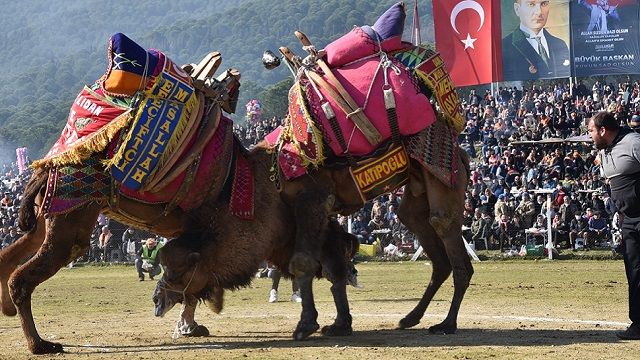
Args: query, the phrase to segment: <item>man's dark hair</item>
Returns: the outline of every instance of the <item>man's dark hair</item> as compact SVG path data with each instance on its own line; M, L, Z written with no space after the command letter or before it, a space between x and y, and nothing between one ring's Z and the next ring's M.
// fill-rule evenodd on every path
M614 131L619 129L620 125L619 121L614 117L613 113L605 111L600 111L590 119L596 127L600 128L604 127L605 129Z

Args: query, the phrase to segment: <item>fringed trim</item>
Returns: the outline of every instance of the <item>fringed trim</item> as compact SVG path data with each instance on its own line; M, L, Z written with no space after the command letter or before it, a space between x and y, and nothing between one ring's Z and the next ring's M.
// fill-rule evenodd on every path
M134 135L133 136L134 130L134 126L130 126L130 128L126 135L122 139L118 148L111 159L105 159L102 164L108 169L118 164L124 155L125 150L126 146ZM136 119L136 120L140 118L141 114L144 110L144 106L138 106L137 111L135 117L131 117ZM141 103L138 104L141 105Z
M121 114L102 128L94 133L87 136L87 139L67 150L50 158L47 158L34 161L30 166L34 169L56 167L73 164L79 164L84 160L96 153L104 150L118 133L121 129L127 127L133 118L131 115L131 108L125 112Z
M195 111L196 117L199 112L200 108L199 106L200 102L195 91L194 91L191 97L184 105L184 109L191 109L191 111L183 115L173 132L169 141L156 167L156 169L160 167L175 150L180 147L183 141L189 141L189 139L182 139L183 135L185 135L185 130L189 129L190 123L194 121L191 117Z
M324 155L324 144L322 131L318 127L316 124L316 120L309 110L309 105L306 99L305 91L300 82L299 81L292 86L298 86L299 96L296 101L302 102L298 106L303 112L303 116L306 121L308 128L311 132L312 137L311 142L313 142L316 147L316 157L314 158L309 157L303 150L304 149L303 145L299 142L293 134L292 123L290 119L288 121L288 126L283 129L280 139L286 138L299 149L299 155L305 168L312 167L317 168L321 166L326 158Z

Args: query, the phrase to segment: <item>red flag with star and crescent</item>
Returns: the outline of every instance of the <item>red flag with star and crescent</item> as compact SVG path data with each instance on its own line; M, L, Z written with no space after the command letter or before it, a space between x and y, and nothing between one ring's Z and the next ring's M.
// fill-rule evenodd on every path
M494 82L499 80L499 76L502 72L501 54L500 2L493 0L433 0L433 10L436 48L442 57L453 81L456 86L467 86Z

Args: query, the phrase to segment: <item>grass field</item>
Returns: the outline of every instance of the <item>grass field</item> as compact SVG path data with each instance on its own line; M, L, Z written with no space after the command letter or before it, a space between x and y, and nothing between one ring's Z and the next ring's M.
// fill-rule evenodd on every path
M294 342L290 338L300 312L300 305L287 301L291 293L289 281L283 280L280 287L280 302L272 304L267 302L271 279L256 279L249 288L227 293L222 315L213 315L204 305L198 308L196 320L210 329L211 337L171 339L178 314L177 307L164 318L154 318L151 297L155 282L138 282L132 266L80 267L63 270L35 291L33 305L37 325L42 337L65 344L66 354L36 357L29 354L17 318L0 317L0 359L216 359L239 358L268 359L483 359L487 358L530 359L636 359L640 343L617 340L614 332L625 328L627 320L627 292L622 260L489 261L474 263L475 273L460 313L456 335L430 335L426 328L441 321L447 312L453 289L451 280L447 281L435 298L421 324L410 330L395 330L397 323L418 302L431 272L430 262L424 260L416 262L376 262L357 264L363 289L349 288L350 303L354 320L354 336L342 338L327 338L315 333L305 342ZM335 311L326 280L320 280L314 287L321 325L331 324Z

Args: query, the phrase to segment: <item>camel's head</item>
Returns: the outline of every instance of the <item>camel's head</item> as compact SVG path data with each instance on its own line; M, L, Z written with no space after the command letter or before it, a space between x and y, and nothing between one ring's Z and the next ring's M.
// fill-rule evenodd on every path
M153 295L156 316L163 316L178 303L184 302L186 298L208 300L209 294L208 278L206 274L206 267L201 260L200 253L188 247L184 246L177 239L168 242L161 250L159 255L161 264L164 270L163 276L157 284L156 288Z

